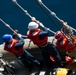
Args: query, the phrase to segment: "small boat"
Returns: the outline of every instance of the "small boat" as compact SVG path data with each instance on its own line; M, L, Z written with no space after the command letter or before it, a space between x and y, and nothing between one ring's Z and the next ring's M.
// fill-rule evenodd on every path
M44 66L42 70L38 71L40 70L36 67L33 68L31 72L29 72L27 68L25 68L19 59L18 59L12 54L4 50L3 49L4 43L0 45L0 53L4 54L3 55L3 59L7 61L15 67L15 74L18 75L35 75L36 73L40 73L37 75L42 75L43 74L44 75L45 71L47 70L45 66ZM25 39L24 49L26 49L28 51L34 56L40 60L42 60L42 56L40 51L38 47L37 46L32 43L34 42L31 42L31 44L29 39ZM68 70L68 69L73 71L74 69L75 71L76 66L75 68L76 64L68 64L64 67L66 68L60 68L57 70L60 71L59 69L61 69L61 71L66 69ZM65 55L66 51L62 49L58 49L58 51L60 54L62 58L63 59L66 54ZM51 37L49 37L48 41L54 44L55 46L56 40L52 35ZM53 69L56 68L55 65ZM51 71L50 70L50 75L51 75ZM63 73L63 75L67 75L65 74ZM12 75L14 74L9 74ZM29 44L30 42L30 46ZM48 75L47 73L46 75ZM59 73L60 72L58 72L58 73ZM57 75L58 75L58 74L57 73Z

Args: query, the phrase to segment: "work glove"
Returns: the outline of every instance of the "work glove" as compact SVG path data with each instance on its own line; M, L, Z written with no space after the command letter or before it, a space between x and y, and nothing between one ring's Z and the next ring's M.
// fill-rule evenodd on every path
M72 58L68 56L65 56L65 60L66 60L68 64L73 64L74 63Z

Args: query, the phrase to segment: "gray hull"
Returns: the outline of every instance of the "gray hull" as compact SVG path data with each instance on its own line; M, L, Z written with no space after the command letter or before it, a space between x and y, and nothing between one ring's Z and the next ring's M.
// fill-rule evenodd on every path
M24 49L25 49L30 52L33 55L37 57L39 57L40 56L41 57L41 53L39 49L37 46L33 44L33 42L30 42L30 40L29 39L25 39ZM12 53L10 53L4 50L3 50L4 44L2 44L0 45L0 53L3 53L3 56L5 59L15 59L15 56ZM56 39L54 39L54 37L49 37L48 41L54 44L55 45ZM65 54L65 50L60 50L59 48L58 51L60 52L61 56L63 56ZM10 57L10 56L12 56ZM11 58L12 57L12 58Z
M24 49L25 49L30 52L34 56L41 59L42 58L41 53L39 49L36 45L33 44L33 42L30 43L30 45L29 45L30 40L29 39L25 39ZM10 53L4 50L3 49L4 44L2 44L0 45L0 53L3 53L3 57L5 60L9 60L12 61L16 59L17 60L18 60L12 53ZM23 67L16 61L16 64L15 65L18 70L17 70L16 75L32 75L32 73L31 74L29 74L29 72L27 71L27 69L24 69L24 67ZM63 49L58 49L59 52L63 60L66 52L67 52L64 50ZM76 64L73 64L73 65L68 65L67 63L66 68L69 68L69 69L74 70L76 68ZM49 37L49 40L47 40L55 45L56 42L56 39L54 39L54 37ZM37 69L34 69L33 71ZM33 75L35 75L34 73ZM23 72L23 71L25 71ZM18 64L19 64L19 65ZM20 65L20 66L19 65ZM37 67L36 67L37 68ZM42 72L42 71L41 71ZM22 74L23 73L23 74ZM25 74L26 73L26 74Z

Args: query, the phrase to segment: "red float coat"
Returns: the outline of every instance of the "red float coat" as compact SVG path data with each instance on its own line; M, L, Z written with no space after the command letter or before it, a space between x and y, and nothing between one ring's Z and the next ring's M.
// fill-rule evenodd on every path
M5 43L4 50L8 51L14 54L18 55L23 53L23 47L22 47L18 50L16 50L14 46L16 46L14 45L20 41L13 39L12 40L10 43Z
M39 29L34 29L36 30L32 30L28 31L27 35L27 39L28 38L33 41L34 44L40 47L40 46L44 46L47 42L48 41L48 37L46 36L47 37L43 37L45 38L40 40L39 37L39 33L42 31Z
M76 45L69 45L68 42L67 38L68 36L66 34L66 38L64 35L61 39L57 40L56 47L58 48L67 50L69 52L73 52L75 47L76 47ZM72 37L72 42L76 42L76 37Z

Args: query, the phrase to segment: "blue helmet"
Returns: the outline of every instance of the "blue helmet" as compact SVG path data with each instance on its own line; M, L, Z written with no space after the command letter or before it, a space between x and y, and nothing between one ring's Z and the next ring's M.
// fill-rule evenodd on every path
M12 35L8 34L5 34L5 36L4 34L2 38L4 42L10 42L8 41L12 40Z

